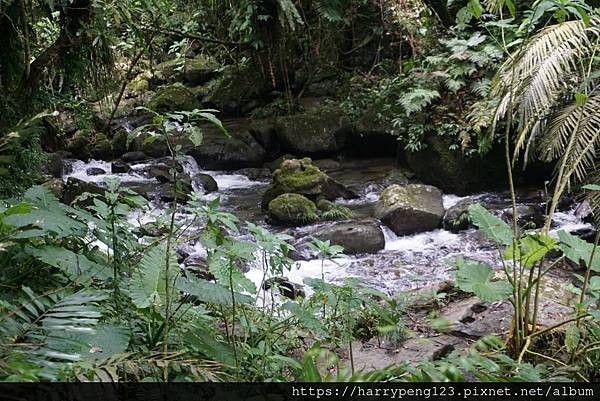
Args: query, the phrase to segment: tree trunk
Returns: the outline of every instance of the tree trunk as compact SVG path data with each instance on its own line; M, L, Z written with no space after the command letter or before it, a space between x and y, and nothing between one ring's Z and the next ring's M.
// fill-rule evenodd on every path
M440 21L445 28L449 28L454 25L454 18L451 14L448 8L445 0L424 0L425 4L437 15Z

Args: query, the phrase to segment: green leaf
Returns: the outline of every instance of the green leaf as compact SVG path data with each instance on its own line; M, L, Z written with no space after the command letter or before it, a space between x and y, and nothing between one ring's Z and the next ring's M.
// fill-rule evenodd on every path
M508 245L512 244L512 229L503 221L492 214L479 204L469 206L469 216L473 224L479 228L490 239L502 245Z
M152 306L163 306L166 302L166 255L167 251L166 244L160 244L149 251L140 261L137 272L134 272L129 285L129 292L133 302L140 309L148 308ZM172 282L172 278L179 269L175 252L171 250L169 253L169 281ZM170 291L170 296L175 298L174 291Z
M581 337L579 329L576 325L572 324L567 327L565 334L565 340L566 352L570 353L577 349Z
M50 245L37 248L30 246L25 246L25 251L32 256L44 263L59 269L70 279L78 283L85 283L94 278L104 280L112 276L112 268L107 264L101 264L90 260L83 255L77 254L67 249Z
M180 290L196 297L199 301L219 305L232 305L232 297L231 290L222 285L203 280L187 278L181 277L176 282L176 288ZM254 299L250 296L234 292L234 298L236 303L250 304L254 302Z
M483 301L490 302L506 299L512 294L512 286L507 282L502 281L492 282L494 275L494 270L488 264L477 262L466 262L461 258L457 258L457 269L456 278L457 286L463 291L475 294Z
M600 191L600 185L593 184L589 184L582 187L582 188L587 190L596 191Z
M197 147L201 145L203 141L203 135L202 130L198 127L190 127L188 130L188 135L190 140L193 144L193 145Z
M594 245L575 236L561 229L558 233L560 244L559 246L566 258L578 265L582 264L587 267L587 266L590 261ZM600 272L600 249L597 249L594 255L591 268L596 272Z
M183 340L193 349L198 352L200 352L208 357L221 362L226 365L233 366L236 364L234 351L229 344L219 341L214 338L214 334L206 333L187 332Z
M513 252L513 246L511 245L507 248L504 254L504 258L508 260L512 259L514 253L517 259L526 267L531 267L536 263L544 258L549 251L556 249L556 240L546 235L537 233L535 234L530 234L519 240L517 252Z

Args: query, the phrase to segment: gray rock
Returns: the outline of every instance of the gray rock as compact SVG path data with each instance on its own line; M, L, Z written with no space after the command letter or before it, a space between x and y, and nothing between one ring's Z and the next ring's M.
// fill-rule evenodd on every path
M121 156L121 160L126 163L128 163L140 161L145 160L149 157L143 152L139 151L131 151L133 152L128 152L124 154Z
M107 173L106 172L104 169L97 167L91 167L87 169L86 170L86 174L89 176L103 175Z
M376 206L375 215L378 218L398 235L408 235L421 232L429 231L440 227L444 213L442 198L442 193L439 189L432 186L422 185L410 185L406 186L392 185L383 192Z
M68 204L72 204L76 198L85 193L104 195L105 191L103 188L96 184L91 182L86 182L79 179L73 177L69 177L66 183L65 188L63 193L62 202ZM86 200L78 203L78 205L83 206L87 206L93 203L90 198Z
M186 152L193 157L201 167L211 170L234 170L251 167L260 167L265 162L266 152L258 142L247 132L231 132L231 138L225 136L220 132L213 130L206 130L203 144Z
M210 193L219 191L218 190L218 184L215 179L211 176L207 174L203 174L201 173L195 176L195 178L199 180L201 182L204 189L206 193Z
M302 285L292 282L285 277L273 277L268 279L264 282L262 287L264 290L268 290L274 288L278 290L281 295L292 300L300 297L304 298L306 296Z
M128 173L131 169L131 167L127 164L120 161L115 161L111 163L111 172L115 174L126 173Z
M279 118L276 123L275 128L283 150L292 153L305 156L323 156L332 155L338 152L343 148L344 138L352 129L349 119L340 113L330 113L322 115L302 114Z

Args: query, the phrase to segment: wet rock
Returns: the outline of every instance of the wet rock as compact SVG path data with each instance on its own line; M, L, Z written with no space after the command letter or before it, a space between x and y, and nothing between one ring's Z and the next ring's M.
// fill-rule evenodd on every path
M266 152L258 142L247 132L230 132L231 137L229 138L223 135L220 131L210 130L206 129L203 144L188 151L187 153L192 156L200 167L211 170L234 170L252 167L260 167L264 163L266 156Z
M517 223L519 227L532 228L539 228L543 227L545 220L544 209L542 205L536 205L517 205L516 211L517 213ZM512 208L508 208L503 212L501 217L505 222L510 223L512 220L513 213Z
M200 173L195 176L195 178L199 180L201 182L204 189L206 193L210 193L219 191L218 190L218 184L215 179L211 176L207 174L204 174Z
M578 205L575 211L575 216L587 222L591 221L593 216L593 212L590 204L588 200L586 199Z
M128 133L123 129L118 129L114 134L111 140L111 144L114 157L120 157L128 151Z
M172 182L173 177L171 172L171 168L165 164L158 164L150 167L149 172L150 176L154 178L161 183L165 183Z
M67 142L66 150L72 153L76 157L81 160L85 161L90 159L91 155L91 132L82 130L77 130L73 135Z
M183 85L177 83L165 87L157 92L148 104L148 108L154 111L158 112L191 111L202 107L192 92Z
M295 226L305 225L317 219L316 206L311 200L299 194L286 193L279 196L269 202L268 211L269 221L273 224Z
M103 175L107 173L106 172L104 169L97 167L91 167L86 169L86 174L89 176Z
M332 171L339 169L341 166L340 162L337 161L332 159L319 159L321 160L317 160L313 161L313 164L319 168L321 170L325 172Z
M438 189L432 186L422 185L409 185L404 187L397 185L392 185L383 192L376 206L375 215L378 218L398 235L408 235L420 232L429 231L440 227L444 213L442 201L442 192Z
M271 171L267 168L246 168L244 169L236 170L235 173L245 176L252 181L268 181L271 177Z
M207 262L205 258L197 256L192 256L183 261L184 267L184 271L186 276L193 275L201 279L210 281L215 280L215 276L211 273Z
M352 130L350 120L340 113L329 113L322 115L302 114L279 118L276 123L275 127L279 141L281 142L282 150L291 153L308 156L323 156L335 154L341 150L343 146L343 139L346 134Z
M280 144L278 140L277 135L275 128L272 123L266 123L263 122L259 123L255 123L249 128L249 132L256 141L271 155L276 155L280 150Z
M484 157L476 156L465 156L461 151L451 148L451 142L445 137L438 135L431 135L426 140L427 147L417 152L405 152L407 165L415 174L417 178L425 183L439 187L447 193L453 193L459 195L464 195L485 189L501 187L505 181L505 169L503 165L503 153L494 149Z
M394 170L387 175L383 181L383 185L387 186L396 185L404 186L410 184L410 178L408 177L409 173L404 171L398 170Z
M91 155L93 159L100 160L111 160L113 157L112 147L111 143L108 139L105 134L96 134L94 140L91 151Z
M266 280L263 284L262 288L266 291L273 288L277 289L281 295L285 297L293 300L297 298L305 298L305 292L302 285L294 283L285 277L273 277Z
M346 221L336 222L300 230L296 235L303 236L301 240L294 244L300 254L305 253L309 240L306 239L310 237L315 237L323 241L329 241L333 244L343 246L345 254L363 254L376 253L385 248L385 238L377 220L373 219L367 219L358 221Z
M443 219L443 228L449 231L453 232L457 232L468 229L471 225L468 210L470 206L474 203L472 200L464 200L459 202L455 205L449 208L445 213Z
M272 172L273 172L280 168L282 163L286 160L297 159L297 157L291 154L284 154L278 158L264 165L267 168Z
M105 191L104 189L95 183L87 182L81 180L70 176L67 180L63 194L62 202L68 204L72 204L76 198L85 193L104 195ZM86 206L92 204L91 198L77 203L81 206Z
M283 161L280 168L274 172L272 182L263 195L262 207L266 208L270 201L282 194L287 193L293 193L300 194L314 200L323 197L330 200L334 200L338 198L353 199L359 197L356 193L327 175L313 165L311 159L307 158L301 160L293 159Z
M42 171L47 174L55 178L61 178L64 174L64 167L63 156L59 153L48 153L45 163L42 167Z
M132 167L127 164L120 161L113 161L111 164L111 172L115 174L119 174L126 173L130 172Z
M189 196L193 191L191 180L188 176L181 176L175 184L168 182L162 184L159 188L160 197L163 202L173 202L177 196L177 202L183 204L187 202Z
M133 152L128 152L124 154L121 156L121 160L126 163L128 163L140 161L148 159L148 157L144 152L138 151L131 151Z

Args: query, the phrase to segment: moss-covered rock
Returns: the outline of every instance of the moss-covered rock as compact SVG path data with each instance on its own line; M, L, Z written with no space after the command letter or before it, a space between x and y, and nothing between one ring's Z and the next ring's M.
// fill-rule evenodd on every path
M148 80L144 75L139 75L128 83L127 88L130 94L133 95L138 96L146 92L150 89L150 85Z
M67 145L66 150L72 153L76 157L81 160L88 160L91 156L91 139L92 133L88 131L84 130L77 130L73 135L68 141Z
M440 135L431 137L426 140L427 147L418 152L406 152L406 161L408 166L422 182L436 186L448 193L453 193L459 195L465 195L487 189L502 187L505 181L505 166L503 165L502 152L492 151L484 157L478 155L466 156L459 150L451 149L451 142L446 138Z
M440 226L445 211L442 202L442 192L436 187L424 185L411 185L405 186L393 185L385 189L380 197L375 209L375 216L378 218L398 235L406 235L433 230Z
M113 154L111 141L107 138L105 134L97 133L94 138L94 142L91 150L91 154L92 158L99 160L110 160L113 158Z
M93 194L104 195L105 191L103 188L96 184L91 182L86 182L73 177L69 177L65 185L62 198L62 202L67 204L71 204L80 196L85 193L89 193ZM92 204L93 202L91 198L81 201L77 202L77 205L82 206L87 206Z
M220 66L218 62L214 58L200 54L193 58L185 60L184 76L185 80L191 85L195 86L204 84L215 77L218 73L217 71Z
M119 157L128 151L128 135L127 131L123 129L118 129L114 134L111 140L111 144L113 151L114 157Z
M177 111L190 111L201 108L201 105L190 90L181 84L174 84L165 87L156 93L156 95L152 98L148 104L148 108L158 112Z
M282 194L287 193L293 193L300 194L314 200L321 198L332 200L342 197L347 199L356 198L356 194L324 173L317 167L313 165L310 158L299 159L294 159L284 160L279 169L275 170L272 177L272 181L263 196L262 208L266 208L270 201Z
M298 194L287 193L279 196L269 202L268 208L269 220L274 224L297 226L306 224L317 220L317 210L315 205L310 199Z
M333 112L320 115L314 114L301 114L279 118L276 123L275 130L282 147L282 150L290 153L309 156L326 156L334 154L340 151L343 147L345 142L345 138L352 129L350 120L341 113Z

